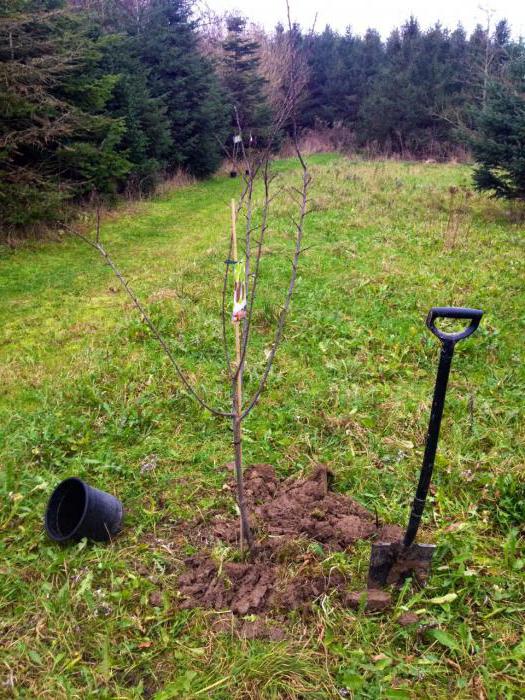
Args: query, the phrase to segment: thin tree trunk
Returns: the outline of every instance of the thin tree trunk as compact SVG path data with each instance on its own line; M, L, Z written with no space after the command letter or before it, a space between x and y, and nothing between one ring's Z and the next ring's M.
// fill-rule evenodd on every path
M235 468L237 491L237 498L240 515L240 546L242 551L245 540L250 550L253 544L253 540L245 505L242 463L242 432L241 428L242 422L240 415L236 415L233 420L233 439L235 462ZM237 403L235 398L234 404Z
M242 361L241 356L241 320L234 320L236 359L236 370L232 378L233 416L233 439L236 483L237 487L237 498L240 515L240 548L243 549L245 540L250 550L253 542L244 500L243 468L242 461L242 385L243 373L240 365ZM236 209L235 200L231 201L232 256L238 265L238 259L236 228Z

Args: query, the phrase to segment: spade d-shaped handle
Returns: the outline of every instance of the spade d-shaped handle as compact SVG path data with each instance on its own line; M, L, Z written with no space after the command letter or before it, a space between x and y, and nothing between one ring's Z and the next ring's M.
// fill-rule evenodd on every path
M471 335L479 326L484 311L477 309L457 307L433 307L430 311L426 320L426 324L433 334L437 336L441 341L454 343ZM465 319L470 320L470 325L463 330L458 332L448 333L436 327L435 322L436 318L461 319Z

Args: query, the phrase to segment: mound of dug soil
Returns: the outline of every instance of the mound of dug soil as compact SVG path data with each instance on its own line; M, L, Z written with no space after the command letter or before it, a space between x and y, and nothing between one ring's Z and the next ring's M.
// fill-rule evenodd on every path
M339 571L324 575L315 554L308 547L308 543L317 542L327 549L336 551L347 550L358 540L376 538L389 541L399 540L403 532L396 526L377 527L373 515L351 497L331 491L331 473L320 464L308 478L279 482L271 465L259 464L248 468L245 473L245 492L251 523L257 543L250 561L243 563L228 561L219 563L206 552L185 560L187 571L179 578L179 590L183 597L182 607L204 607L219 610L229 610L238 615L260 613L271 610L304 608L324 593L333 592L336 597L347 598L349 582ZM209 542L216 540L233 545L238 543L239 528L237 520L226 520L216 517L206 526L207 532L201 534L202 540Z

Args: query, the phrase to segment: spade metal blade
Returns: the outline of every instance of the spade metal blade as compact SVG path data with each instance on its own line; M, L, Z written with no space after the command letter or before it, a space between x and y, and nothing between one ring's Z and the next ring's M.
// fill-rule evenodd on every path
M368 579L368 588L380 588L389 585L401 586L406 578L411 577L420 585L424 585L429 573L431 562L436 546L428 544L413 544L405 548L401 542L387 543L379 542L372 544L372 548Z

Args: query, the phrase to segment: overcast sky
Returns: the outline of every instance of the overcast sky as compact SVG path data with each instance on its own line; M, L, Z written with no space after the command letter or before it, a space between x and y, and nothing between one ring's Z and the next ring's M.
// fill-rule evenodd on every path
M454 28L460 21L468 32L478 23L486 25L486 14L479 6L493 10L493 23L503 18L508 19L516 37L525 35L525 0L492 0L492 2L480 0L440 0L433 2L424 0L290 0L293 19L297 21L305 28L310 28L317 12L316 29L323 29L326 23L341 31L350 25L355 33L363 33L369 27L377 28L385 38L393 28L400 25L412 14L419 20L423 28L432 25L439 21L444 27ZM236 10L271 30L279 20L285 22L286 12L284 0L207 0L209 7L218 12Z

